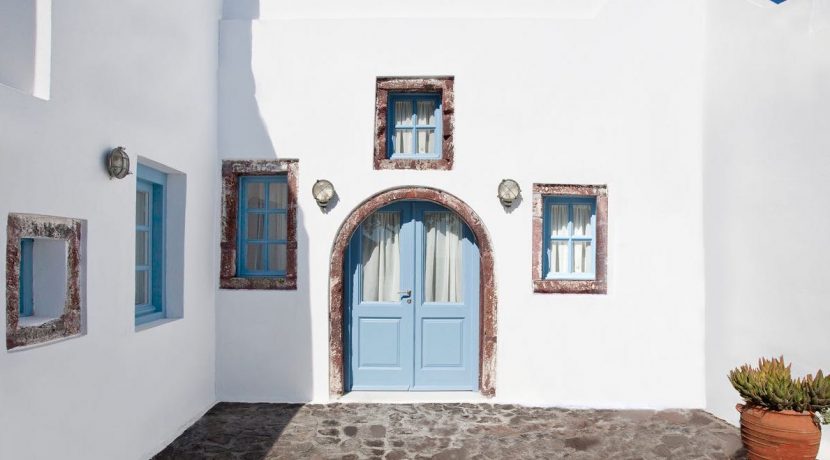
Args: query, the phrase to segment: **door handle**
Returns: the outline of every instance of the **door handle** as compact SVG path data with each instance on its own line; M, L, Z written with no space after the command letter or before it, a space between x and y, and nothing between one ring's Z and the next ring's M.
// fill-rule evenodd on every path
M398 291L398 294L404 296L411 297L412 293L412 290L407 290L405 291Z

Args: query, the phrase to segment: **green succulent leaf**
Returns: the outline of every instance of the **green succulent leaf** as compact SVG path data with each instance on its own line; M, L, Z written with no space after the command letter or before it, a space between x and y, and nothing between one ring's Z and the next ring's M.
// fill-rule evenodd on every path
M784 410L807 411L820 413L824 423L830 423L830 376L825 376L821 370L814 375L808 375L803 378L793 379L791 375L791 364L786 364L783 357L775 358L761 358L755 368L747 364L738 367L729 372L728 377L731 383L745 401L749 404L777 411Z

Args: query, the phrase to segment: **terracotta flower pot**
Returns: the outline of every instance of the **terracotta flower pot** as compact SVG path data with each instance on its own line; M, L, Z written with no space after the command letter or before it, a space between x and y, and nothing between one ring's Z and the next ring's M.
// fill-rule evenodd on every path
M821 435L821 427L811 412L798 412L790 410L778 411L773 411L754 406L738 404L736 408L741 414L741 436L749 460L762 459L808 459L815 460L818 452Z

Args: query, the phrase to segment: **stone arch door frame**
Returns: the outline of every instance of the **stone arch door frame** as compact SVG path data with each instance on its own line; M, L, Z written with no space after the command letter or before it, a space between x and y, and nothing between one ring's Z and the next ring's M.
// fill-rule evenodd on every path
M335 236L330 259L329 312L329 395L335 398L344 394L345 348L343 333L344 309L344 289L345 277L343 266L345 251L354 232L363 220L378 209L397 201L410 200L426 201L442 205L458 214L475 236L480 255L479 376L479 392L488 397L495 396L495 358L497 337L496 328L497 299L495 285L493 254L491 240L480 218L470 206L460 199L444 191L428 187L403 186L383 191L372 196L356 207L342 223Z

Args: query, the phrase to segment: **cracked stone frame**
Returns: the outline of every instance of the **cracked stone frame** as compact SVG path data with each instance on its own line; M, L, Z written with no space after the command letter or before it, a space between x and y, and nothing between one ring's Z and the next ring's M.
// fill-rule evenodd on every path
M220 258L220 277L219 288L224 289L287 290L297 290L297 223L298 159L283 159L281 160L223 160L222 165L222 200ZM239 223L238 217L240 193L240 176L272 176L275 175L287 175L288 195L287 228L287 255L285 276L273 277L245 277L237 276L238 229Z
M53 340L81 335L83 328L83 315L81 297L81 235L83 224L81 219L26 214L10 213L8 217L6 255L6 346L8 350L20 347L48 342ZM36 326L21 327L19 323L21 244L22 238L42 238L65 241L67 246L65 304L61 316Z
M376 84L375 121L375 133L373 166L375 170L412 169L419 170L451 170L454 162L454 77L450 76L442 77L378 77ZM388 101L390 93L432 93L441 95L442 119L441 159L389 159L387 150L388 124L387 116L388 110Z
M607 294L607 254L608 238L607 234L608 212L608 200L607 187L603 185L534 184L532 208L533 215L532 230L532 277L533 289L535 293L596 294ZM546 279L542 272L544 252L543 246L544 224L544 197L557 195L592 197L596 197L596 272L594 280Z

